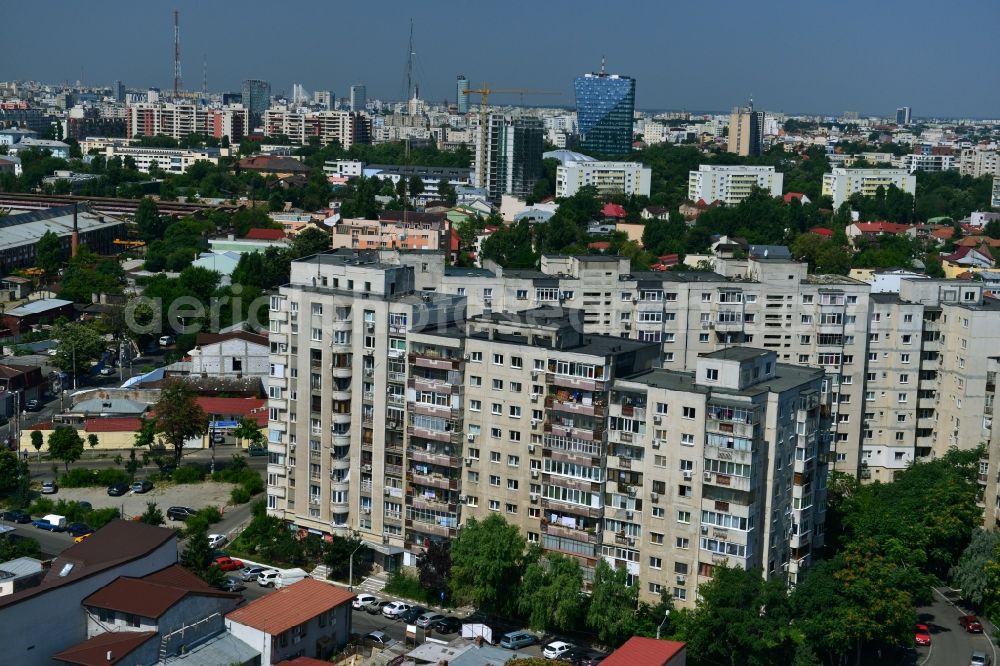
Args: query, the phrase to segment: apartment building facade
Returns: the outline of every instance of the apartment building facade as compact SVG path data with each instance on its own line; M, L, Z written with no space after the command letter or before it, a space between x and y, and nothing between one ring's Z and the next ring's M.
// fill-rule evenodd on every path
M135 162L137 171L148 173L151 167L155 166L160 170L167 173L183 173L192 165L199 161L206 161L212 164L218 164L221 152L218 148L180 149L152 148L137 146L111 144L104 148L104 153L107 160L117 156L123 160L127 157L131 157Z
M372 120L366 113L350 111L326 111L305 113L285 107L273 107L263 112L263 129L266 136L286 136L294 143L305 144L313 137L317 137L321 146L337 142L346 150L357 143L367 144L372 142Z
M782 196L783 174L777 173L774 167L763 166L700 165L698 170L689 172L688 198L695 202L702 200L710 204L718 200L728 205L736 205L745 199L756 189L761 189L775 197Z
M859 193L866 197L874 197L880 187L886 191L892 184L904 192L915 194L916 176L904 169L864 169L842 168L838 167L823 176L822 195L831 197L835 208L840 206L844 202L853 194Z
M165 135L178 140L185 138L192 134L201 134L221 139L227 136L231 142L238 142L249 133L249 111L241 105L233 105L220 108L210 108L192 104L155 103L143 102L128 105L126 119L128 137Z
M487 190L492 201L500 201L503 194L509 194L522 198L529 196L537 179L542 175L543 125L539 118L496 113L486 115L486 125L481 125L483 118L476 116L475 129L478 139L476 144L473 179L476 186Z
M650 191L651 170L636 162L618 162L582 161L563 164L557 167L556 178L555 196L560 198L572 196L578 192L581 187L590 186L595 187L600 195L605 196L613 194L639 195L648 196Z
M979 148L963 149L958 159L958 168L961 175L974 177L976 178L987 175L1000 176L1000 155L994 150L986 150Z

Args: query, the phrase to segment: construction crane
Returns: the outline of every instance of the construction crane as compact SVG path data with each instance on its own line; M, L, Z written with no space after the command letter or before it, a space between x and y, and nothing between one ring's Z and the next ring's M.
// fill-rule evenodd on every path
M487 126L488 112L488 99L491 94L520 94L523 104L523 95L527 94L536 95L561 95L561 91L522 89L508 89L490 88L485 82L480 89L469 89L463 92L467 94L480 94L479 142L478 152L484 162L486 158L486 146L488 134ZM478 168L477 173L477 187L482 188L486 187L485 176L485 168Z

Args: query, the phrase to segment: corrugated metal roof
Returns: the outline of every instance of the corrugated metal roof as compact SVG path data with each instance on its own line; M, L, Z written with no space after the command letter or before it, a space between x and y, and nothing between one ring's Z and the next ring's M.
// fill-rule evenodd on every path
M52 299L43 299L32 301L6 311L5 315L21 317L29 315L42 313L70 305L72 305L72 301L54 298ZM0 248L3 244L2 241L5 229L0 229Z
M73 206L62 206L47 209L10 215L0 218L0 249L36 243L49 230L62 238L71 235L73 228ZM103 227L119 225L124 226L124 221L106 216L100 216L81 206L78 211L77 227L80 233L84 233Z

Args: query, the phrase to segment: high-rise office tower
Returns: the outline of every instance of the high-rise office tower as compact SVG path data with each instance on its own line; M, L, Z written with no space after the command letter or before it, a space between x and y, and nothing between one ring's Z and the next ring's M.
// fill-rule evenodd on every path
M603 62L599 73L591 73L575 78L575 90L577 115L581 147L586 150L608 155L623 155L631 152L635 91L635 80L630 77L605 73Z
M463 114L468 113L468 94L469 84L467 78L463 75L458 75L456 82L456 101L458 113Z
M762 150L764 117L764 112L754 111L752 99L747 106L734 108L730 115L730 119L728 139L728 152L743 156L760 155Z
M907 125L911 123L911 115L912 109L908 106L896 108L896 125Z
M325 110L332 110L333 106L334 96L332 91L324 90L318 90L313 92L313 104L321 107Z
M271 88L269 82L261 80L250 79L244 81L242 87L242 103L249 111L251 123L253 127L258 126L261 121L263 113L270 105Z
M477 143L474 171L474 182L480 187L485 187L489 192L491 200L499 201L504 193L523 198L531 193L535 183L543 171L542 161L544 126L539 118L514 116L509 114L491 113L486 118L486 136ZM483 130L479 125L481 119L477 117L476 131L478 137Z
M122 103L125 101L125 97L126 91L125 85L121 80L116 80L114 86L114 90L115 98L117 102Z
M366 90L365 85L358 84L350 86L350 111L365 111L367 103Z

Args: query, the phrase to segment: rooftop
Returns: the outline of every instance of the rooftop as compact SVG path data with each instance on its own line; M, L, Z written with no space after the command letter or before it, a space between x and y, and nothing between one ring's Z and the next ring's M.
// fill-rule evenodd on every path
M274 593L251 602L227 614L227 620L276 636L321 614L351 601L357 596L352 592L311 578L306 578L287 587L280 588Z
M125 661L130 653L158 635L155 631L134 632L130 631L117 631L104 633L82 642L52 656L55 661L82 666L111 666Z
M164 613L188 595L195 594L234 599L241 599L240 595L215 589L187 570L175 564L168 568L141 578L128 577L122 576L88 596L82 602L84 606L102 608L133 614L147 618L158 618Z
M51 231L61 237L69 236L73 229L73 206L70 205L14 214L0 218L0 247L13 247L36 243L46 232ZM123 221L103 215L98 215L82 205L78 207L77 222L78 229L82 234L100 227L112 225L124 225Z
M6 311L7 316L21 317L48 312L48 311L72 305L72 301L61 299L53 298L51 299L43 299L32 301ZM6 229L0 229L0 238L1 240Z
M607 657L602 663L608 666L663 666L667 664L674 658L684 652L686 644L682 642L656 639L634 636Z
M201 346L213 344L224 341L234 339L238 339L258 344L264 346L268 346L268 340L267 336L243 330L236 330L224 333L220 333L198 332L196 339L196 346Z

